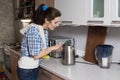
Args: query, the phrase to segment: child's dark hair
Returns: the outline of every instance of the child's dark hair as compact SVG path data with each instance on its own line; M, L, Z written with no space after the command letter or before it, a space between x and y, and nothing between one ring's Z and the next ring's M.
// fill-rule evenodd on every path
M44 8L46 9L44 11L43 7L47 5L43 4L40 4L42 5L39 5L32 17L32 22L39 25L43 25L45 22L45 18L49 21L53 20L55 17L60 17L61 15L60 11L55 8L51 7Z

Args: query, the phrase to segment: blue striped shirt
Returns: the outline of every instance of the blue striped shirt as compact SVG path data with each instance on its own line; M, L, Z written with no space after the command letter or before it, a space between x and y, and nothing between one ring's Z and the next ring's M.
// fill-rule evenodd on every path
M43 42L41 37L39 33L39 29L37 27L33 26L29 28L28 29L25 33L23 37L23 42L22 40L21 46L22 56L28 56L28 55L34 56L38 54L39 54L43 47ZM45 30L46 44L47 48L48 46L48 32L49 31ZM29 51L29 54L28 53Z

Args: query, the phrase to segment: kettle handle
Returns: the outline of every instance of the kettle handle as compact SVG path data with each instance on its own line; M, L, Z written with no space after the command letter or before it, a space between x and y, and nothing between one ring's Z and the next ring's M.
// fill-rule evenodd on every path
M75 39L73 37L73 48L75 45Z
M97 52L98 48L98 45L95 49L95 58L98 62L99 65L100 61L98 58L98 53L97 55L98 51Z
M97 52L97 49L95 47L95 57L98 62Z
M98 53L97 55L98 51L98 45L95 49L95 58L98 62L99 65L100 61L98 58Z

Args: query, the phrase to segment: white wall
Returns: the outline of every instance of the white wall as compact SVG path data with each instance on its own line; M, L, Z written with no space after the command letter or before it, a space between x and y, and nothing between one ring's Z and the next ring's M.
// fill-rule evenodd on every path
M8 43L6 44L10 43L14 43L15 42L15 38L14 23L14 16L13 12L14 14L13 9L13 0L0 0L0 6L1 4L0 11L0 60L3 60L3 55L2 57L3 51L2 49L3 43Z

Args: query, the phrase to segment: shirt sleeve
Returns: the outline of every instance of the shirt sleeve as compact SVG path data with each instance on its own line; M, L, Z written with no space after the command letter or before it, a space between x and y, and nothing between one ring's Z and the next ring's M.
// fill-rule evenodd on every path
M49 43L48 34L48 30L45 30L45 34L46 40L46 47L48 48L49 47Z
M27 42L28 46L29 54L33 56L39 54L42 49L43 43L42 45L43 41L42 43L42 38L40 36L38 29L35 27L30 27L32 28L28 29L26 37L27 38Z

